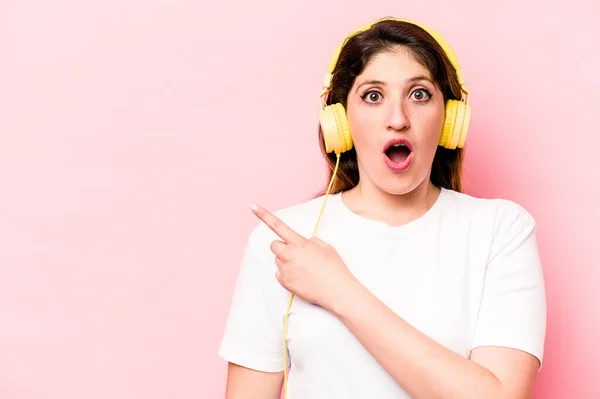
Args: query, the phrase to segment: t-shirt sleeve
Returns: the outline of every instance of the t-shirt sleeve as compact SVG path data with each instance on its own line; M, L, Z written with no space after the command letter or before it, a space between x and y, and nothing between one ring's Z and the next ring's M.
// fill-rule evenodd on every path
M532 216L519 206L512 203L510 210L500 217L493 240L489 259L485 272L483 290L477 322L471 347L492 346L502 346L516 349L529 353L538 358L541 367L543 358L546 328L546 301L544 280L536 238L536 223Z
M230 362L249 368L266 372L274 372L283 371L283 318L279 314L279 304L282 300L281 295L284 291L275 277L276 266L273 257L269 256L270 252L270 243L257 227L252 233L249 238L242 258L223 336L218 352L219 356Z

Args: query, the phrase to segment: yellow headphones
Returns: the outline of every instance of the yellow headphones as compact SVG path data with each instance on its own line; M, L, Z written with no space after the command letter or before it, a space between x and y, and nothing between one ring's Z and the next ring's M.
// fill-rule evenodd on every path
M422 28L432 36L441 46L455 69L464 96L459 100L447 100L444 124L442 130L439 145L449 149L463 148L470 120L471 111L468 102L469 92L464 86L465 81L456 56L449 44L435 31L419 23L407 20L395 18L383 18L362 26L353 32L345 39L332 56L324 79L323 90L319 97L322 103L319 119L327 153L333 152L337 153L337 161L316 222L312 235L315 236L329 194L338 170L340 159L340 154L349 150L353 147L353 143L345 109L341 103L326 105L326 96L331 90L332 73L335 68L341 51L347 40L359 33L369 29L377 22L388 20L407 22ZM283 351L284 371L283 398L287 399L287 332L290 308L295 295L291 293L284 320L283 331Z
M420 27L430 34L440 45L449 59L456 72L462 91L465 95L460 101L451 99L446 102L446 111L444 123L440 139L439 145L449 149L463 148L465 142L470 120L471 112L469 104L469 92L464 86L465 80L456 55L447 41L432 29L422 24L408 20L396 18L383 18L362 26L350 34L337 49L331 59L324 79L323 88L320 99L331 91L332 74L338 60L341 51L347 40L360 33L369 29L377 22L388 20L407 22ZM319 119L327 153L334 152L338 154L348 151L352 148L353 142L344 106L338 103L326 106L326 99L323 99Z

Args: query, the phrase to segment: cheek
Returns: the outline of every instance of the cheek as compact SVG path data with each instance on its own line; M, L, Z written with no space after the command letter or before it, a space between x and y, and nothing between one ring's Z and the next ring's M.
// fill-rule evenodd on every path
M369 148L379 145L376 139L376 126L380 126L380 119L376 112L368 111L353 112L350 110L348 121L354 144L358 149Z
M436 148L439 142L442 130L444 125L445 113L445 107L436 107L432 112L423 119L423 127L422 131L427 134L423 134L423 141L427 143L428 146Z

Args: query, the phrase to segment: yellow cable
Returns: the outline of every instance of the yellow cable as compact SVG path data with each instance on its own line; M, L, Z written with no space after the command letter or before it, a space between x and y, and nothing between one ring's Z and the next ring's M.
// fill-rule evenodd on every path
M289 314L294 296L294 294L291 294L289 300L284 320L283 333L283 343L284 377L284 385L283 387L284 399L287 399L287 382L288 378L287 367L287 342L286 342L288 322L289 318ZM325 205L331 189L338 170L340 159L340 155L338 152L335 168L323 201L312 235L313 238L315 235L323 213Z

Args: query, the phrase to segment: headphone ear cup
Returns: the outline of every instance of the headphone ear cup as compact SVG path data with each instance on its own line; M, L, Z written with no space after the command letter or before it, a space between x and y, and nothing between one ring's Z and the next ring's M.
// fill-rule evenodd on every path
M461 130L460 135L458 142L458 146L459 148L463 148L465 144L468 130L470 125L471 114L471 110L470 105L464 104L463 102L463 108L464 116Z
M348 151L353 147L353 143L346 114L344 107L341 103L338 103L324 107L320 112L319 120L324 140L325 148L327 153L334 152L338 154Z
M439 145L449 149L463 148L465 144L468 129L470 124L471 110L469 105L461 101L455 100L448 100L446 104L446 115Z
M447 100L445 110L445 116L444 123L441 134L439 144L441 146L450 149L452 149L450 145L454 129L456 119L458 100Z
M456 107L456 113L453 127L451 137L450 135L448 144L450 149L456 149L459 145L459 141L461 137L463 128L464 121L465 115L466 117L465 103L461 102L457 102Z

